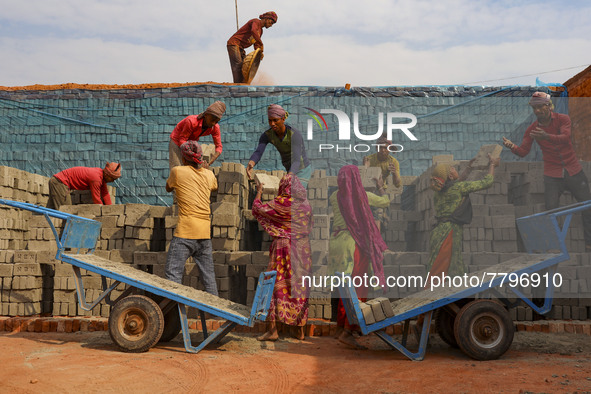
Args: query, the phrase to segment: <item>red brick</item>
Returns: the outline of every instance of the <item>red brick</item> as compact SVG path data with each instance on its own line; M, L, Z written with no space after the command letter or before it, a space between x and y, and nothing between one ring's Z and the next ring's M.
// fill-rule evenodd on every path
M34 328L35 332L42 332L42 325L43 319L36 319L35 321Z
M323 324L321 328L322 328L322 336L326 336L325 337L330 335L330 326L327 324Z
M390 325L391 326L387 326L385 330L386 334L391 336L394 335L394 326Z
M533 331L536 332L542 332L542 327L540 323L536 322L532 324L533 327Z
M88 332L89 321L86 319L82 319L80 322L80 331Z
M549 324L541 324L541 332L546 333L550 333L550 329Z
M313 324L309 323L308 323L305 329L305 332L306 336L310 337L313 336L314 332Z
M75 332L81 331L80 330L80 319L73 319L72 326L72 331Z
M2 318L0 318L0 331L4 331L5 329L5 323L6 319Z
M30 332L34 332L35 326L35 322L40 319L30 319L27 323L27 331Z
M45 333L50 331L50 322L48 320L44 320L42 323L42 332L44 332Z
M65 331L66 333L70 333L73 332L72 325L73 327L73 323L71 319L66 319L65 322Z
M534 329L533 325L527 324L525 326L525 331L528 332L533 332L534 330Z
M516 331L526 331L524 323L517 323L516 326Z
M329 336L335 336L337 331L337 325L335 324L331 324L329 325L330 329L329 332Z
M575 333L580 334L584 333L583 332L583 325L581 324L574 324Z
M51 319L50 322L50 332L57 332L58 322L57 320L53 319Z
M583 334L591 336L591 324L587 323L583 325ZM0 330L1 332L1 328Z
M320 325L316 325L315 323L314 328L314 336L321 336L322 334L322 329Z
M564 332L569 333L574 333L574 326L572 322L569 322L564 324Z
M56 332L65 332L65 320L63 319L59 319L58 322L57 328Z

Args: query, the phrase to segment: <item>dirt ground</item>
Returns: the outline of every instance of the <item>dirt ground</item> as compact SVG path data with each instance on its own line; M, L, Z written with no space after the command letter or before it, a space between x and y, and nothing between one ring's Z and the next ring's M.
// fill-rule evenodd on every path
M185 353L180 335L172 342L152 348L148 353L122 353L112 344L107 331L66 333L0 332L0 352L3 360L0 372L0 392L23 393L53 392L68 393L126 392L130 393L259 391L264 392L488 392L528 392L532 393L565 392L591 392L591 340L589 336L577 334L549 334L533 332L517 332L511 349L498 360L483 362L474 361L458 350L450 348L433 335L425 358L422 362L412 362L371 334L360 339L371 350L360 351L348 349L330 337L312 337L300 342L294 339L282 338L276 342L257 342L253 334L229 334L217 347L194 354ZM191 338L197 342L202 334L194 333Z

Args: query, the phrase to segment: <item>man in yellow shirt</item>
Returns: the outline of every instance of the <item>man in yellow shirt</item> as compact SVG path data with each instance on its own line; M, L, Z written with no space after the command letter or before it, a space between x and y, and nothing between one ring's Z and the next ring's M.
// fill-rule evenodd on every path
M401 180L398 160L389 154L387 147L392 144L384 134L377 140L378 146L378 152L374 154L364 157L363 161L364 167L379 167L382 171L382 178L385 184L388 177L391 173L395 187L400 188L402 183Z
M179 209L179 220L169 247L165 270L166 278L181 284L186 260L192 255L199 269L205 290L214 295L218 295L215 277L212 254L210 208L210 199L211 191L218 189L217 181L212 171L202 167L202 150L199 144L195 141L190 140L181 145L182 161L182 166L173 167L166 184L167 192L175 191Z
M392 174L393 181L395 188L400 188L402 184L400 173L398 160L389 154L387 147L393 144L388 140L384 133L377 141L378 145L378 149L377 153L364 157L363 164L366 167L377 167L382 169L382 178L378 184L381 189L385 191L387 178ZM371 208L379 230L385 229L387 227L388 219L384 208Z

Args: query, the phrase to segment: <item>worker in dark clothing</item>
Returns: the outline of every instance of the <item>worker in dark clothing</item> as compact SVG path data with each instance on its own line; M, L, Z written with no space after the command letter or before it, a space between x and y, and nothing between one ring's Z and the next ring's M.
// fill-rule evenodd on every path
M262 52L264 47L261 37L263 33L263 27L268 28L277 22L277 15L274 11L269 11L256 18L250 20L237 31L227 42L227 46L234 83L244 83L244 78L242 72L242 67L245 56L246 56L245 49L254 44L254 49L261 49Z

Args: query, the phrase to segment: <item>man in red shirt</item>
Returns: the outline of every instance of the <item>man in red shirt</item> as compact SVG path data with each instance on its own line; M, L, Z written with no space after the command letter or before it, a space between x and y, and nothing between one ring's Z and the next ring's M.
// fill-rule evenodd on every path
M227 46L233 77L234 83L244 83L244 78L242 72L242 66L246 54L244 50L254 44L254 50L260 48L262 53L264 48L261 38L263 32L262 28L269 28L278 21L277 13L270 11L259 16L259 18L251 19L236 32L227 42Z
M177 124L170 136L169 149L169 165L171 170L174 167L182 165L182 156L180 146L187 141L199 141L200 137L210 135L212 136L215 147L215 152L207 163L205 160L202 165L206 169L219 157L222 152L221 132L218 123L222 117L226 109L226 105L222 101L217 101L212 104L203 112L197 115L189 115Z
M588 180L576 155L571 142L571 121L568 115L553 112L553 105L549 94L541 92L535 92L530 99L529 103L537 119L526 130L520 147L503 136L503 145L522 158L529 153L534 139L542 149L544 168L545 206L547 210L557 208L559 204L559 199L564 191L570 191L577 201L584 201L591 200L591 194L589 187ZM586 250L591 252L591 209L582 212Z
M62 171L54 175L49 181L49 198L47 208L59 210L61 205L72 205L70 193L70 190L90 190L94 204L109 205L113 204L107 189L107 183L112 182L121 176L121 163L107 163L104 169L96 167L73 167Z

